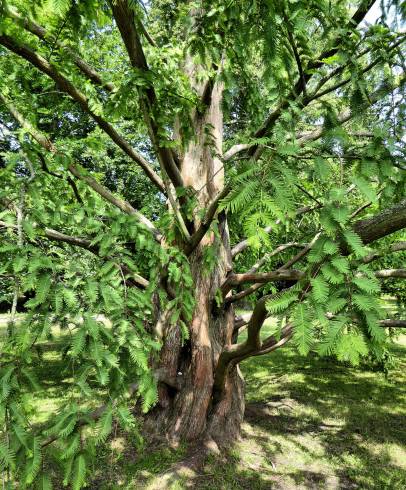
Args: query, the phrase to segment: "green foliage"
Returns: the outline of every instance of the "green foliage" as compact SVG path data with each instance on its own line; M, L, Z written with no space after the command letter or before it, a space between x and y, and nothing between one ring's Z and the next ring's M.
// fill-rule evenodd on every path
M275 270L292 258L292 247L276 257L271 253L279 244L289 242L309 243L318 236L310 252L297 262L305 277L295 285L278 283L266 304L269 313L276 314L292 324L294 342L302 356L313 349L357 365L370 351L383 359L388 337L378 323L384 316L379 302L380 288L371 266L361 263L370 251L352 228L358 213L373 213L404 196L403 86L399 84L400 50L393 49L399 33L386 22L360 28L349 23L353 2L265 0L250 2L215 0L200 9L192 2L128 2L149 69L130 62L109 2L57 0L34 2L11 0L0 2L0 31L46 60L43 73L17 53L11 54L3 37L0 46L0 93L13 102L28 122L20 125L1 102L0 109L0 234L0 300L9 311L17 299L26 313L20 325L10 325L8 337L0 339L0 465L20 487L51 488L53 475L48 471L49 446L59 448L54 458L64 474L64 484L78 490L88 482L97 445L105 444L116 422L140 440L137 420L131 413L136 402L145 413L157 403L157 381L151 366L156 366L163 335L157 327L162 316L167 333L177 329L186 352L190 344L190 326L195 307L195 276L214 281L207 289L207 305L222 307L218 281L231 264L218 264L219 247L227 244L226 214L233 244L246 237L249 247L236 261L235 272L248 270L259 257L269 254L263 270ZM191 234L204 215L206 204L222 178L231 186L207 232L213 240L189 256L170 205L128 155L128 147L138 152L159 174L164 153L182 170L183 156L197 157L193 171L207 182L175 188L177 203ZM35 362L44 342L56 343L68 383L66 404L44 424L33 424L33 408L27 400L46 380L35 377ZM127 204L126 213L104 198L107 190L149 218L162 236L161 244ZM209 90L223 87L219 128L208 122ZM243 143L250 149L226 161L222 156L223 135L225 149ZM85 76L77 57L87 62L101 77ZM382 288L404 300L405 288L396 284ZM57 83L47 76L53 68L70 82ZM39 37L27 30L33 22L45 26ZM200 175L198 166L205 158L211 164ZM58 240L53 229L77 240ZM81 180L72 173L72 163L83 172ZM62 341L54 342L56 327L64 333ZM112 139L103 132L110 123L114 127ZM62 91L77 94L77 105ZM392 259L381 258L381 264L390 265ZM93 185L104 185L99 195ZM117 145L120 134L126 142Z
M292 321L294 325L294 330L293 339L297 347L300 354L305 355L309 352L312 345L312 341L313 319L311 313L306 304L300 303L295 307L292 316Z

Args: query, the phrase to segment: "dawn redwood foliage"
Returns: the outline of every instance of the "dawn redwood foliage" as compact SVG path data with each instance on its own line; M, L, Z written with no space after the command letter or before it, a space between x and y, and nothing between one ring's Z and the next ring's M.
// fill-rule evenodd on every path
M172 442L210 440L223 447L237 437L244 412L243 381L238 364L248 357L266 355L290 341L304 356L311 351L355 364L368 355L383 358L392 327L406 326L403 319L387 319L380 303L381 281L406 278L405 268L377 269L376 263L406 250L405 131L403 2L360 0L259 0L248 2L237 0L139 0L1 0L0 14L0 285L10 305L11 320L6 337L0 339L0 462L5 486L51 488L54 479L79 490L88 481L96 446L105 442L115 424L137 433L141 419L148 436L161 436ZM70 383L68 403L43 426L34 425L30 396L47 380L34 378L37 345L53 338L55 324L68 333L59 347ZM265 319L272 314L280 320L273 336L260 335ZM236 315L240 302L253 308L251 314ZM15 318L23 298L25 316L17 325ZM61 477L55 475L55 462L61 466Z

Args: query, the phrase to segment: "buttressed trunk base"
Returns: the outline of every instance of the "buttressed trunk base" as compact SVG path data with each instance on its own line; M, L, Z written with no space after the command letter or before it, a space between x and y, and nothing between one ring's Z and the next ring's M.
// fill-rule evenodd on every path
M215 296L218 289L232 269L232 261L227 220L224 212L218 215L218 234L208 232L189 256L189 260L193 278L196 304L193 318L189 327L190 337L182 347L179 329L175 327L168 327L161 352L159 368L171 378L177 379L176 388L161 383L159 387L159 403L151 415L151 420L158 430L174 443L181 440L192 441L206 437L213 438L220 446L238 437L244 411L243 380L237 366L230 367L220 389L214 386L216 368L220 354L224 347L231 344L234 325L234 310L231 304L221 309L216 308ZM223 123L221 104L223 87L222 82L209 83L211 90L204 113L196 111L193 115L194 138L188 143L180 162L180 169L184 183L193 189L198 209L205 210L212 199L224 189L224 172L223 163L219 157L222 150ZM208 246L215 247L216 265L210 270L204 269L204 249ZM196 84L196 90L203 98L208 88L205 84ZM201 214L196 211L193 226L195 230L200 226Z

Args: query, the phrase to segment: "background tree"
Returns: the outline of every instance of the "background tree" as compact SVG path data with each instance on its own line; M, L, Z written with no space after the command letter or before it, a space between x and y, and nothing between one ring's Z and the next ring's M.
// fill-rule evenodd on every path
M0 41L2 158L1 163L1 279L12 295L13 320L19 297L25 294L27 313L18 329L13 324L1 349L0 417L3 422L0 462L12 480L47 488L51 485L48 461L56 456L64 468L64 482L78 488L83 487L95 447L107 439L114 419L127 430L136 430L137 416L144 412L145 427L175 442L205 440L224 446L237 437L244 412L243 382L238 366L245 358L268 354L292 340L303 355L311 350L356 364L371 351L377 358L384 357L389 327L405 326L405 320L385 318L380 302L380 279L405 278L404 268L379 269L373 266L385 255L405 251L406 216L404 146L404 36L400 28L404 3L382 2L382 14L372 26L364 21L375 1L206 1L188 2L111 0L24 2L3 0ZM72 377L71 402L47 427L32 427L26 393L37 388L32 367L35 345L52 336L54 323L70 331L69 342L60 348ZM279 316L278 328L271 337L261 338L261 329L268 314ZM235 305L248 298L254 308L249 318L236 316ZM247 327L247 340L238 340L240 328Z

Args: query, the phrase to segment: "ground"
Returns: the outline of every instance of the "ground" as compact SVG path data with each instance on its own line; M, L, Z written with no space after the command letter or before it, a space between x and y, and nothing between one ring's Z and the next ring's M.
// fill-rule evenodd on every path
M383 373L343 365L328 359L321 359L314 355L305 358L298 355L294 348L288 345L269 355L247 360L240 365L247 384L247 408L242 437L228 456L210 456L204 467L199 472L169 471L185 458L186 448L168 449L145 447L138 450L134 449L136 439L115 433L108 446L100 452L89 488L102 490L125 489L229 489L350 489L403 490L406 486L406 335L400 335L391 348L397 359L397 365L386 377ZM50 409L56 409L67 402L66 384L73 380L62 375L64 363L52 349L52 345L43 350L42 361L38 361L38 373L41 377L45 374L50 378L44 390L35 394L33 407L38 423L44 422ZM5 327L4 316L0 328ZM272 321L266 328L272 329Z

